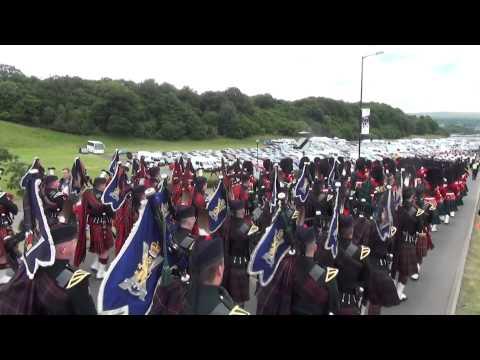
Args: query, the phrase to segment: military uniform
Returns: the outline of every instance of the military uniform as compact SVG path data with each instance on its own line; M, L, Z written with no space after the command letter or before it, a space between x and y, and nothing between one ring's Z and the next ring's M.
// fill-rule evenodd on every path
M380 308L398 305L400 302L394 282L390 275L392 237L396 228L391 228L388 223L384 224L373 221L370 224L369 238L366 244L370 249L368 260L370 271L369 281L367 286L366 299L370 302L369 315L375 315L380 314Z
M248 315L249 313L237 306L229 294L228 291L219 285L214 283L217 278L209 280L201 278L201 274L210 269L221 264L224 256L223 251L223 240L216 236L210 239L201 238L196 241L192 250L191 259L191 272L192 278L186 294L186 305L183 314L206 315Z
M82 270L74 270L69 264L68 260L55 259L55 263L51 266L38 268L32 281L28 277L23 263L17 271L13 279L7 284L0 288L0 314L60 315L92 315L96 314L94 303L89 292L89 273ZM76 226L61 224L51 231L54 244L57 245L75 239Z
M180 226L175 232L171 242L169 245L171 253L173 257L172 266L175 266L175 271L178 276L182 277L186 277L189 269L189 257L195 242L199 236L192 234L191 230L184 228ZM191 207L181 207L177 209L177 220L187 219L185 218L195 217L195 208L190 206Z
M299 255L296 260L294 277L293 281L292 312L293 315L326 315L330 313L335 314L339 311L339 295L337 282L335 278L338 273L338 269L329 267L325 268L315 263L314 259Z
M18 212L18 208L13 201L13 195L4 192L0 192L0 259L6 255L4 245L4 238L12 234L12 230L13 218Z
M249 232L251 227L245 219L239 218L232 215L229 221L228 228L228 233L225 239L225 247L226 251L225 262L225 270L223 284L232 297L235 302L239 303L243 303L249 300L250 296L249 286L250 284L250 277L247 271L248 264L250 259L250 243ZM230 208L234 211L241 209L244 205L244 201L238 200L230 201Z
M339 273L337 281L339 290L340 304L339 315L360 315L360 308L361 298L368 284L369 274L367 259L370 253L370 248L362 245L360 246L355 245L351 240L346 239L342 236L342 232L353 226L353 218L350 216L339 216L339 223L338 253L335 259L335 267L339 269Z
M101 200L102 192L95 189L85 191L82 197L82 205L84 206L87 216L87 222L90 228L90 252L92 252L99 255L109 250L113 245L112 220L113 212L110 206L102 204Z
M61 222L66 222L65 219L60 219L60 213L62 212L65 200L67 199L67 195L62 192L57 188L53 186L54 182L59 179L55 175L50 175L45 177L45 189L43 195L43 200L45 213L48 223L50 227L58 225Z
M8 260L9 256L5 247L5 238L13 234L12 225L14 216L18 213L18 209L13 200L13 195L4 192L0 192L0 284L7 282L11 279L6 273L8 266L9 268Z
M161 277L160 282L156 289L152 302L152 306L148 315L177 315L181 314L185 311L186 301L187 283L181 280L181 278L173 274L169 284L163 284Z

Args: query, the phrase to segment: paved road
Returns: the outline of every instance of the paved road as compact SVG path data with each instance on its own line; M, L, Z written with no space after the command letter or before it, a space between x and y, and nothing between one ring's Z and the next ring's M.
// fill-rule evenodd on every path
M470 238L472 216L475 211L480 188L478 181L474 182L468 181L469 193L464 199L464 205L460 207L455 217L450 219L450 224L438 226L439 231L433 234L432 238L435 248L429 252L423 263L419 281L409 280L405 289L408 299L398 306L387 309L382 309L382 314L393 315L444 315L448 313L449 301L454 292L455 276L462 260L462 254L465 244Z
M469 188L469 194L464 200L464 206L460 207L456 216L452 218L449 225L439 225L439 231L433 234L433 242L435 247L424 260L419 281L409 280L405 292L408 296L408 300L395 307L388 309L383 309L382 313L388 315L438 315L447 314L449 303L455 291L454 287L456 274L462 260L462 253L464 246L469 239L472 217L479 194L480 188L478 181L474 183L470 181L468 184ZM252 314L256 313L256 299L254 295L257 281L251 277L250 289L251 299L246 305L246 310ZM91 283L91 293L96 303L101 280L96 280L93 273ZM89 269L94 257L87 251L87 256L82 268L87 271L92 271ZM112 260L113 254L109 259Z

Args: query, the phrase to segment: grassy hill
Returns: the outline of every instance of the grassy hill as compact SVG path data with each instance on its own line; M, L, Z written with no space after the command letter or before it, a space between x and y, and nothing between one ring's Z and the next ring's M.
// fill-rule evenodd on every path
M55 167L58 174L64 166L71 168L75 156L80 156L91 176L95 176L108 166L112 155L116 148L125 149L132 152L141 150L162 151L187 151L195 149L221 149L227 147L235 148L256 146L255 137L247 138L239 140L235 139L217 138L210 140L195 141L191 140L177 141L167 141L135 139L107 136L85 136L68 134L45 129L29 127L8 122L0 121L0 148L5 148L19 157L21 161L31 164L33 157L38 156L41 160L44 167ZM88 140L100 140L106 145L106 155L79 154L78 150L81 145L85 145ZM268 137L258 137L262 140Z

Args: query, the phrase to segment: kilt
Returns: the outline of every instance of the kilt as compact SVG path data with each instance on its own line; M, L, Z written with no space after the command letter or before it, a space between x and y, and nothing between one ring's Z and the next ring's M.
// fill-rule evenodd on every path
M70 303L69 297L66 291L58 286L55 280L50 277L46 272L41 269L36 273L34 280L30 280L26 273L25 265L22 264L10 282L0 287L0 315L68 315L68 306Z
M5 243L3 240L9 233L9 229L5 227L0 227L0 258L6 256Z
M280 263L276 273L271 282L266 287L259 287L257 294L257 304L256 315L291 315L293 288L293 276L296 257L287 255Z
M457 208L459 206L463 206L464 204L462 197L463 196L459 196L457 200L456 201Z
M398 305L401 301L398 297L397 290L393 280L389 275L387 266L372 265L367 287L368 291L366 295L371 304L378 306L389 307ZM378 263L381 259L376 259Z
M410 276L418 272L417 263L417 257L416 248L415 244L403 242L399 246L399 250L394 259L393 268L399 272L400 276Z
M441 224L440 218L439 217L440 213L438 208L432 211L431 224L433 225L437 225Z
M416 245L416 250L417 258L420 259L426 257L428 250L428 238L425 234L425 236L419 236Z
M370 303L368 307L368 314L366 315L381 315L381 307L380 305L376 305L372 303Z
M248 301L250 298L250 277L247 271L247 267L248 263L242 264L244 265L233 264L233 261L230 261L224 275L227 277L224 280L224 286L232 298L236 303L242 303Z
M447 208L445 204L445 201L444 201L440 203L439 203L437 208L439 217L440 216L444 216L448 214Z
M349 304L351 305L341 303L340 306L339 310L337 314L338 315L360 315L360 310L356 304Z
M112 224L101 225L103 224L90 224L90 246L89 251L99 255L107 251L112 248L114 243L112 229Z
M152 303L152 307L148 315L175 315L182 314L185 308L186 300L186 292L187 290L185 285L179 278L174 278L171 284L167 286L158 286L155 292Z
M453 211L455 211L457 210L456 201L454 200L445 200L444 202L446 214L448 214Z

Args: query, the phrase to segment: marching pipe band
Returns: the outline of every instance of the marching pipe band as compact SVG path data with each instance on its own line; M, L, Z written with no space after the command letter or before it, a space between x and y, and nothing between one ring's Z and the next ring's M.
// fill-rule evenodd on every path
M146 162L143 157L127 164L117 163L124 175L119 178L118 197L127 199L116 212L102 202L102 193L115 174L105 170L91 182L80 159L76 159L71 173L68 192L59 182L52 167L46 172L37 159L33 166L38 169L42 180L40 193L48 224L53 232L70 224L78 225L78 239L72 259L75 266L80 266L85 259L87 236L95 258L91 268L97 279L104 279L111 247L118 254L138 218L140 204L149 188L158 191L167 185L170 210L175 227L171 242L167 246L173 260L169 265L174 279L166 286L158 286L153 298L151 314L178 314L200 310L218 314L217 304L222 304L229 312L244 313L245 304L250 300L250 278L249 267L254 250L265 237L278 213L284 225L283 231L275 246L283 242L291 249L278 262L268 286L257 286L258 314L380 314L382 307L394 306L407 299L405 286L409 280L418 281L423 260L434 247L432 235L441 223L450 224L468 192L469 169L478 169L478 162L473 153L456 153L440 158L385 158L381 161L362 158L353 161L343 158L302 158L296 170L292 158L284 158L278 164L263 158L261 169L255 169L251 161L222 162L215 172L225 187L228 216L220 228L213 233L208 232L209 220L207 186L208 181L201 167L196 170L189 159L178 158L170 167L171 175L163 182L160 164ZM16 246L21 236L14 242L13 219L18 211L11 194L0 192L0 283L9 283L6 268L17 269L20 255ZM212 306L192 306L190 292L193 283L205 280L215 283L215 291L202 301L212 302ZM195 302L202 286L196 283ZM203 270L212 272L205 279ZM276 248L272 246L270 250L274 257ZM192 269L192 257L196 265Z

